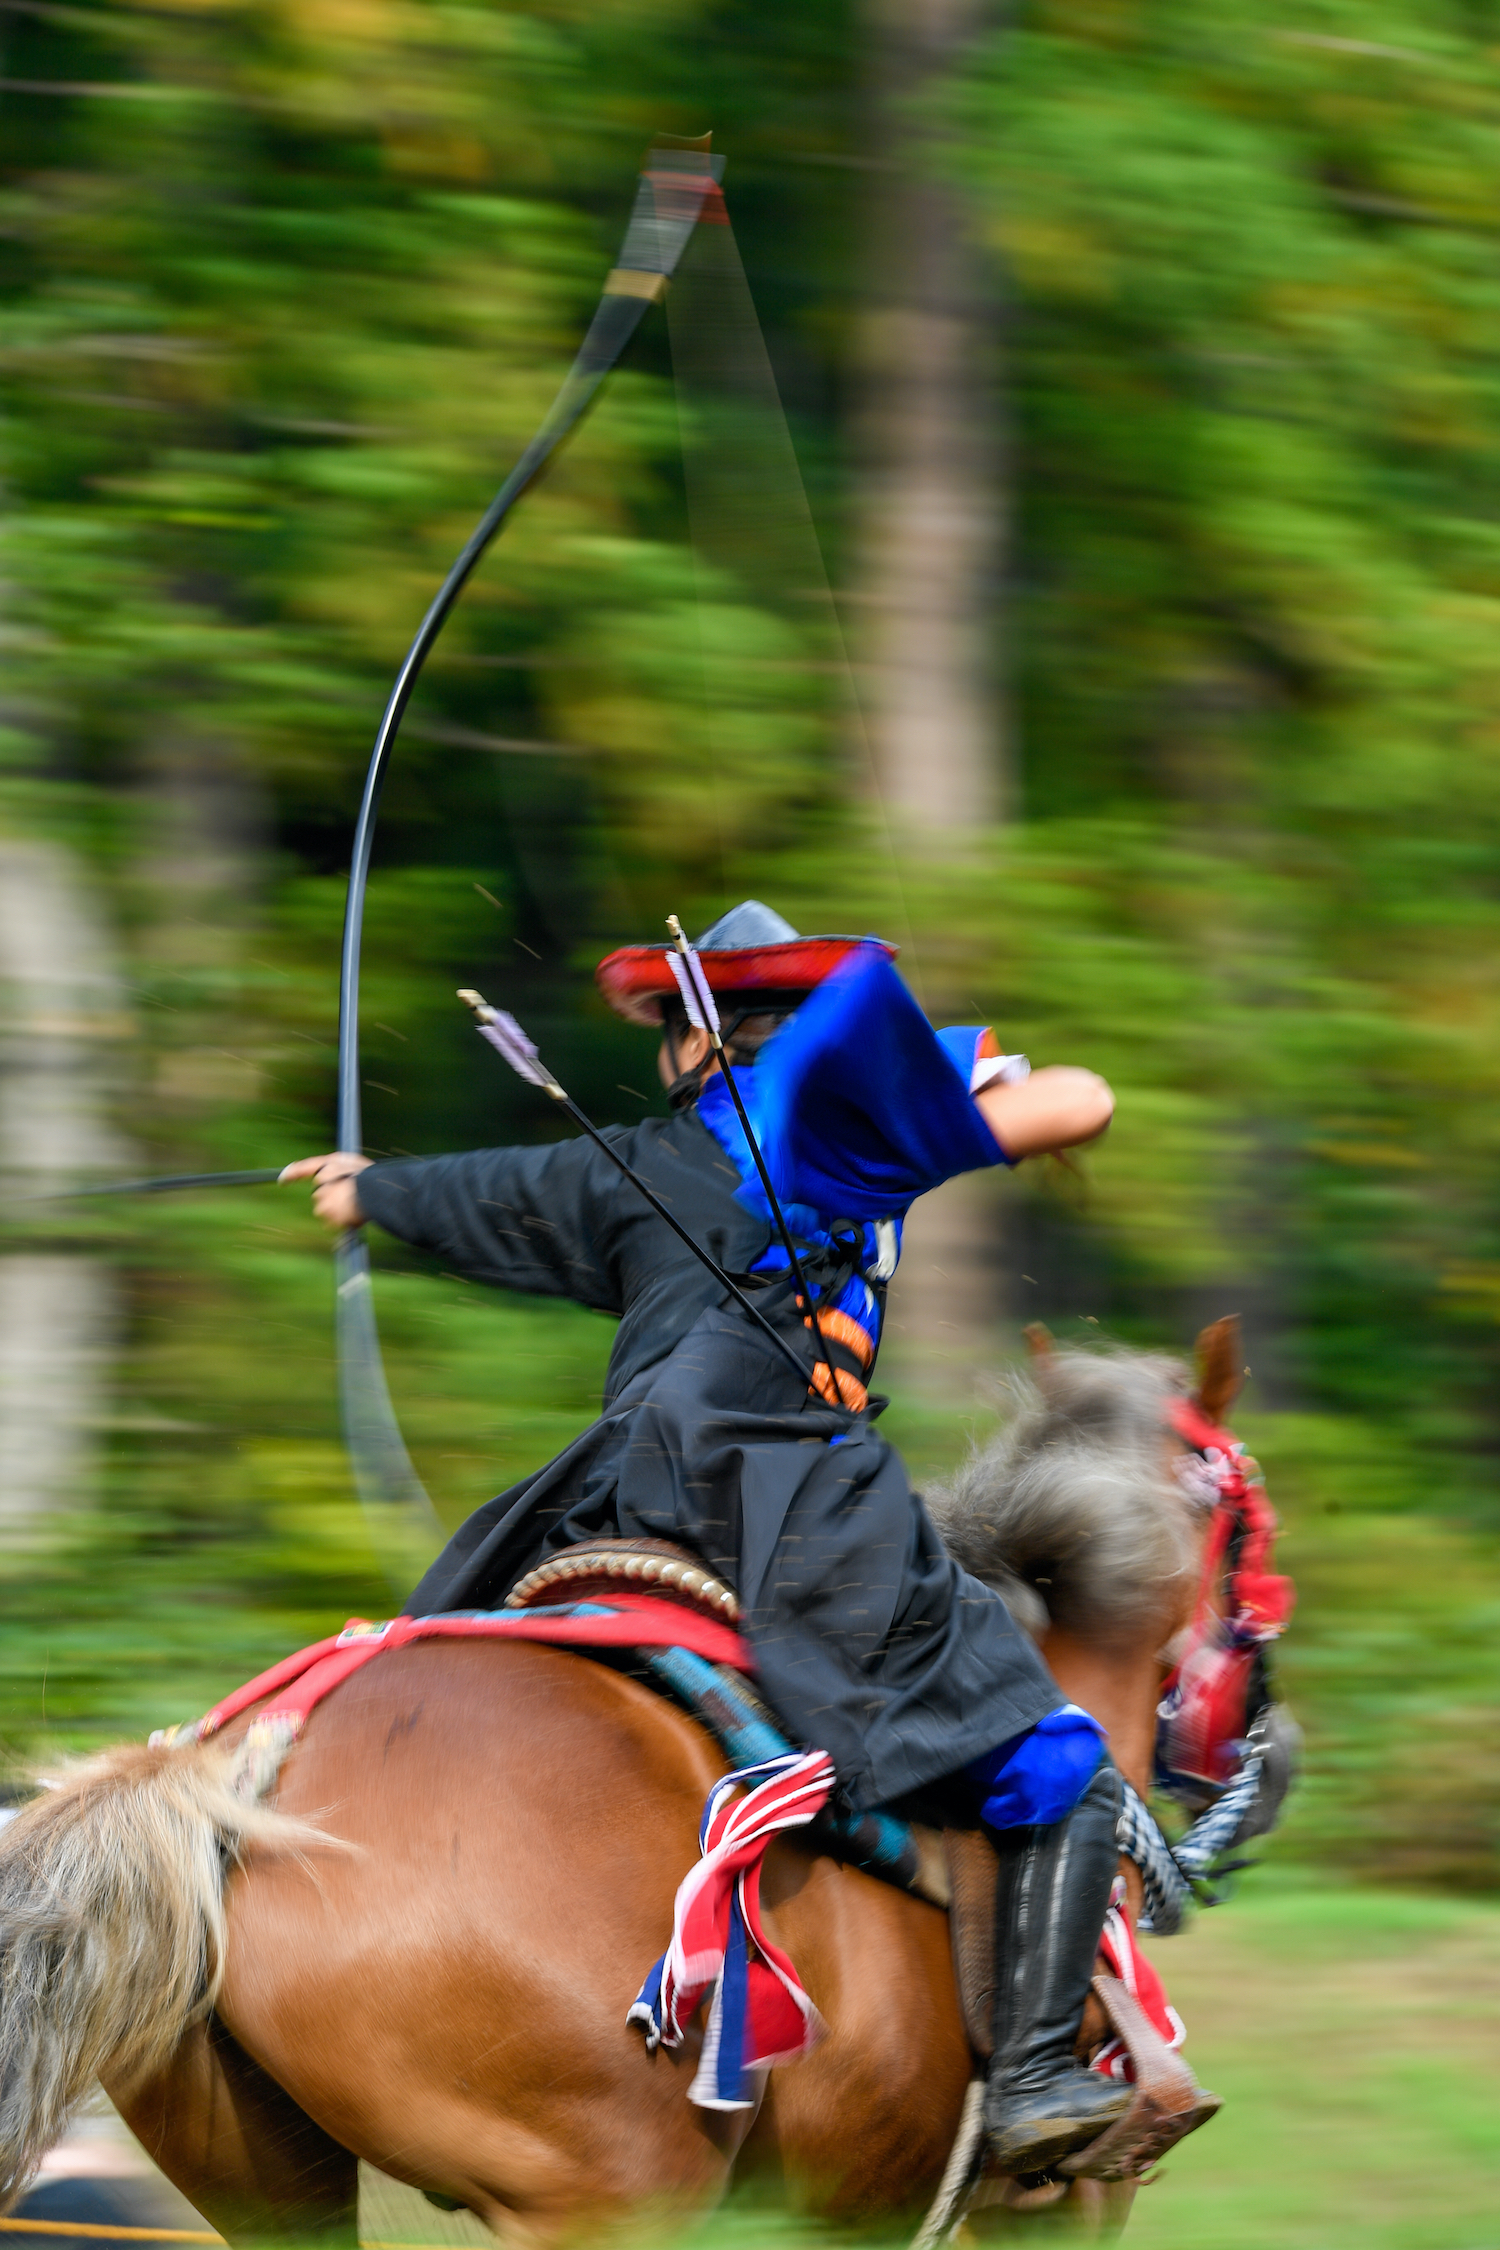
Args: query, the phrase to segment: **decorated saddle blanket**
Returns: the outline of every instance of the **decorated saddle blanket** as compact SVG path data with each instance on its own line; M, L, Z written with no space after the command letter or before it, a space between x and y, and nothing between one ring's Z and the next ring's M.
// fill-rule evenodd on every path
M257 1704L269 1705L257 1715L256 1725L290 1730L290 1740L300 1734L316 1705L367 1662L385 1652L428 1639L502 1639L538 1642L586 1652L676 1648L747 1674L754 1668L748 1645L732 1627L642 1593L621 1593L603 1601L580 1600L526 1609L400 1617L379 1623L352 1618L339 1634L311 1645L246 1683L188 1728L169 1730L152 1741L204 1741Z
M822 2022L788 1957L770 1940L761 1918L759 1888L764 1851L778 1832L816 1824L821 1839L852 1865L947 1905L946 1884L935 1889L922 1832L890 1814L841 1815L831 1806L837 1778L827 1753L793 1747L750 1686L754 1655L736 1628L738 1606L733 1593L677 1549L605 1541L552 1558L516 1587L505 1610L349 1621L340 1633L305 1648L241 1686L194 1723L153 1733L154 1747L202 1744L251 1711L233 1782L246 1798L266 1796L318 1703L380 1655L427 1640L518 1639L600 1657L632 1655L656 1684L708 1726L735 1766L712 1790L700 1829L700 1860L678 1889L671 1942L646 1979L626 2019L644 2031L649 2046L677 2047L704 1997L710 1999L702 2052L689 2097L698 2105L728 2111L754 2106L764 2070L804 2053L822 2035ZM1113 1911L1101 1951L1166 2032L1181 2033L1123 1915ZM1116 2041L1095 2067L1129 2074Z
M648 1977L628 2019L647 2029L650 2045L676 2046L705 1993L713 1990L704 2050L690 2097L702 2106L734 2110L754 2103L756 2072L802 2053L820 2034L821 2022L789 1959L769 1939L759 1913L759 1870L767 1844L784 1828L806 1825L825 1811L836 1781L832 1763L822 1751L798 1752L782 1736L746 1683L754 1658L731 1622L735 1597L687 1558L619 1553L606 1541L598 1552L560 1557L517 1587L506 1610L349 1622L340 1633L304 1649L249 1681L191 1725L153 1734L156 1747L200 1744L253 1710L234 1778L242 1796L265 1795L317 1705L367 1663L392 1650L429 1640L506 1639L553 1645L588 1654L635 1653L655 1680L710 1727L737 1765L711 1795L700 1837L702 1857L679 1890L671 1946ZM907 1824L877 1814L839 1824L840 1849L889 1879L909 1878L916 1856ZM542 1598L568 1585L584 1591L561 1603Z
M426 1639L505 1638L547 1643L585 1652L676 1648L744 1675L755 1669L749 1646L735 1628L739 1613L736 1594L686 1553L661 1542L639 1545L607 1540L554 1557L516 1585L503 1610L404 1616L378 1623L351 1618L341 1632L294 1654L248 1682L187 1728L166 1730L152 1737L153 1743L202 1742L258 1704L268 1703L254 1723L296 1739L316 1704L375 1656Z

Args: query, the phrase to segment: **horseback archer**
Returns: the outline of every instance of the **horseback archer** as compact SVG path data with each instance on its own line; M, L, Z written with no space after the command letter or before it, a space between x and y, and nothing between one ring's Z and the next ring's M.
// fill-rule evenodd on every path
M889 2215L937 2189L920 2241L945 2239L972 2188L982 2115L1003 2197L1066 2199L1097 2219L1156 2155L1218 2107L1182 2068L1165 2094L1163 2010L1131 2115L1124 2057L1079 2024L1096 1947L1136 1991L1127 1921L1099 1941L1121 1850L1153 1916L1191 1886L1147 1812L1165 1650L1201 1615L1205 1650L1219 1619L1221 1532L1252 1530L1236 1445L1204 1398L1191 1436L1220 1497L1206 1516L1171 1459L1187 1370L1137 1354L1051 1375L1020 1452L977 1460L943 1516L956 1553L1019 1599L1013 1502L1065 1560L1045 1582L1069 1628L1047 1639L1058 1687L992 1587L954 1562L887 1442L868 1391L905 1211L946 1177L1093 1139L1110 1120L1112 1096L1090 1072L1030 1068L975 1026L935 1035L875 940L806 939L750 901L689 947L629 947L599 967L617 1012L659 1034L672 1117L597 1132L511 1021L471 994L484 1036L585 1130L583 1142L370 1165L360 1155L359 974L364 896L383 780L419 671L480 556L582 415L704 218L723 242L722 163L701 143L652 146L620 257L558 399L451 567L404 658L378 728L354 836L341 965L337 1153L290 1166L338 1234L340 1376L351 1461L376 1539L433 1520L389 1407L370 1300L366 1220L497 1286L570 1297L620 1319L601 1418L555 1461L472 1516L392 1622L363 1622L273 1667L197 1723L103 1755L40 1795L0 1841L1 1978L14 2099L0 2106L0 2186L23 2181L95 2075L171 2177L236 2242L290 2231L356 2241L361 2159L546 2250L642 2212L705 2207L738 2163L771 2168L834 2217ZM526 1616L527 1580L576 1577L570 1543L607 1536L665 1584L706 1580L690 1558L641 1553L663 1542L706 1559L716 1612L737 1618L725 1664L759 1674L786 1758L739 1746L742 1689L710 1664L728 1727L652 1693L633 1672L532 1644L558 1623L549 1601ZM848 1815L912 1841L908 1823L863 1816L922 1790L948 1825L986 1824L996 1844L995 1977L973 1958L990 1874L949 1929L932 1908L960 1893L847 1852ZM1124 1620L1078 1587L1075 1482L1121 1453L1129 1472L1108 1491L1158 1534ZM780 1785L806 1794L796 1819L781 1799L746 1848L770 1852L764 1936L746 1906L761 1861L713 1856L700 1806L735 1820ZM626 2010L669 1908L687 1992L667 2037L663 1957ZM798 2021L747 2040L749 1967L769 1978ZM1184 1772L1218 1778L1217 1744L1184 1701ZM717 1954L719 2027L694 2028L692 1986ZM1205 1848L1229 1842L1260 1754ZM806 1825L837 1779L844 1801L819 1837ZM699 2064L685 2104L671 2058L686 2044ZM686 1949L704 1872L721 1885ZM1039 1528L1032 1471L1041 1461L1053 1496ZM724 1629L675 1606L666 1630ZM1102 1650L1072 1629L1095 1616Z
M965 1789L1001 1853L996 1925L995 2052L984 2113L993 2162L1007 2174L1042 2172L1095 2138L1127 2108L1131 2090L1080 2067L1073 2049L1117 1866L1118 1777L1097 1723L1063 1697L1000 1598L949 1558L893 1447L878 1433L868 1389L905 1216L916 1196L958 1173L1088 1143L1109 1125L1114 1099L1095 1073L1007 1056L983 1026L933 1032L878 941L804 937L753 900L725 915L699 941L701 968L724 1017L724 1050L742 1100L735 1103L706 1028L691 1022L665 945L624 948L599 964L598 984L616 1013L660 1035L658 1065L673 1114L606 1133L614 1148L806 1362L805 1380L590 1140L381 1162L337 1152L293 1163L285 1177L313 1181L316 1214L338 1231L373 1222L479 1282L565 1297L619 1317L600 1419L552 1463L475 1512L450 1541L404 1606L413 1614L496 1607L537 1563L584 1538L649 1536L686 1545L736 1588L765 1694L793 1735L830 1753L849 1806L862 1812L939 1785ZM789 1214L794 1241L780 1240L766 1186ZM764 1182L744 1128L750 1121L772 1178Z

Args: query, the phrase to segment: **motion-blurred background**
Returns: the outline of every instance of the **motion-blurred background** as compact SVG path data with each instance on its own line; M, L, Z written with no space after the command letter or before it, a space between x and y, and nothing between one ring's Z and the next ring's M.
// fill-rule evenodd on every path
M986 9L973 0L157 0L0 0L0 1546L0 1741L8 1764L187 1716L294 1645L397 1601L374 1562L337 1432L327 1247L297 1190L81 1205L29 1199L130 1172L279 1163L331 1143L337 944L352 813L389 677L446 565L553 395L614 256L649 136L711 131L821 545L826 586L777 567L795 484L711 496L760 439L675 382L666 321L654 313L592 420L486 561L427 674L396 754L371 888L363 1025L369 1146L422 1153L553 1129L468 1030L451 991L473 983L516 1011L593 1114L630 1120L658 1101L649 1039L608 1018L590 984L598 954L757 894L805 929L883 930L935 1016L990 1021L1035 1059L1090 1062L1118 1089L1117 1126L1077 1170L956 1185L913 1228L887 1365L891 1429L919 1471L957 1456L1024 1324L1185 1348L1203 1319L1239 1310L1253 1374L1238 1421L1267 1470L1303 1599L1280 1668L1309 1740L1309 1776L1264 1874L1159 1956L1227 2117L1183 2152L1132 2222L1142 2244L1489 2246L1500 2201L1494 2034L1500 2017L1500 1505L1500 12L1458 0L1050 0ZM390 1381L415 1460L450 1523L573 1435L595 1408L608 1328L571 1307L495 1298L383 1246L378 1290Z

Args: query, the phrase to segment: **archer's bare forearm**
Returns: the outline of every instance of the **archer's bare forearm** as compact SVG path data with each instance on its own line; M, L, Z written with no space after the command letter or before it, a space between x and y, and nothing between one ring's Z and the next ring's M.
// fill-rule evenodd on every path
M1072 1066L1048 1066L1037 1070L1019 1084L995 1084L974 1097L995 1139L1012 1160L1087 1144L1105 1131L1113 1115L1114 1097L1108 1084L1094 1072Z

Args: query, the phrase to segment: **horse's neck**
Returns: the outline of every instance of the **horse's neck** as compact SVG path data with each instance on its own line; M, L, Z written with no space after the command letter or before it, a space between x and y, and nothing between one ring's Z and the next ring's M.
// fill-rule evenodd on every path
M1154 1757L1156 1707L1160 1694L1161 1666L1155 1647L1108 1653L1062 1630L1052 1628L1040 1643L1044 1657L1064 1695L1090 1713L1107 1731L1110 1750L1119 1769L1143 1797L1148 1793ZM1143 1896L1140 1872L1133 1862L1122 1858L1121 1871L1125 1879L1128 1910L1133 1922L1142 1912Z
M1042 1654L1063 1693L1098 1720L1107 1731L1114 1762L1143 1796L1148 1791L1153 1762L1157 1703L1160 1690L1161 1668L1156 1646L1106 1652L1059 1628L1049 1630L1041 1642Z

